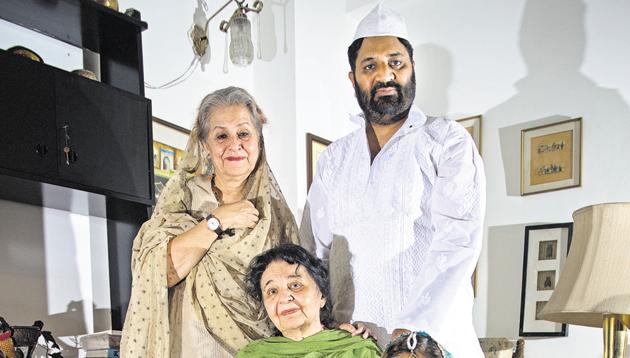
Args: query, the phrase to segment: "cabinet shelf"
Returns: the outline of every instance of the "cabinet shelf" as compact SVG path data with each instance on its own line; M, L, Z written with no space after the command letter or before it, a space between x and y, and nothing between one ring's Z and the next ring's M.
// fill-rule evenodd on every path
M116 11L89 0L1 0L0 5L0 18L51 37L74 46L90 50L100 55L101 71L101 81L115 87L144 96L144 82L142 56L141 32L147 29L147 23Z
M58 40L80 48L87 48L95 52L100 52L100 37L110 37L134 36L148 28L147 23L99 4L92 0L3 0L0 4L0 17L8 21L41 33Z

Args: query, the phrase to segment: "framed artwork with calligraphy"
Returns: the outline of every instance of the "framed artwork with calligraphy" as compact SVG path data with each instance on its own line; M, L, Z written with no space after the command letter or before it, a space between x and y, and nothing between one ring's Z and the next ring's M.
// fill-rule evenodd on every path
M521 195L525 195L581 186L581 156L582 118L577 118L569 120L522 130L521 135Z

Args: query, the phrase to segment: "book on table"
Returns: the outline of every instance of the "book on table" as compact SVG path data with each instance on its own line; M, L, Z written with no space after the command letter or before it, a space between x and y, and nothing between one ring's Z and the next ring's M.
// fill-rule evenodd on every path
M105 331L87 334L79 336L78 339L80 348L87 351L100 350L106 350L112 348L119 349L122 333L120 330L109 330Z
M106 349L88 350L86 351L85 358L116 358L120 357L119 349L117 348L108 348L110 349Z

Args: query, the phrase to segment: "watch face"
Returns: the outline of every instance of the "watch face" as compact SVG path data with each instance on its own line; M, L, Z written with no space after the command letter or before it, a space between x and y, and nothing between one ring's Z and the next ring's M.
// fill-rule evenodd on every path
M207 224L208 228L213 231L219 228L219 222L215 217L208 219Z

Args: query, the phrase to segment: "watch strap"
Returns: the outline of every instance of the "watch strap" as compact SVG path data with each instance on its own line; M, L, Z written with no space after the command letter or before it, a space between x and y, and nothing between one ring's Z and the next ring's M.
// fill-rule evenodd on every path
M211 213L205 217L206 221L209 221L210 219L214 219L218 221L219 222L219 226L213 231L217 234L217 239L218 237L219 239L224 232L221 227L221 225L220 221Z

